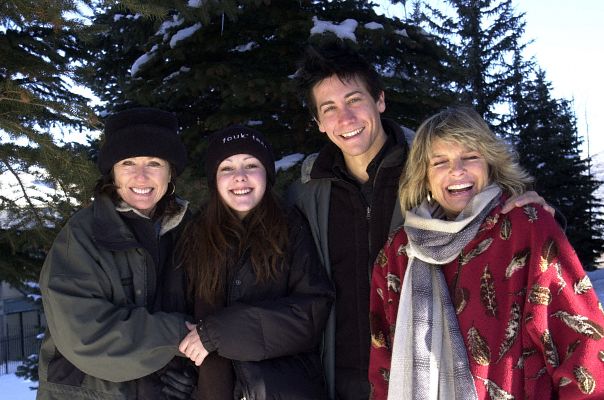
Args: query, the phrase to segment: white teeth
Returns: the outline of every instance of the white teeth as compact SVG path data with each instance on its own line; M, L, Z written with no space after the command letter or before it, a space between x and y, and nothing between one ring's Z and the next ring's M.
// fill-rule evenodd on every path
M152 188L134 188L134 187L130 189L138 194L147 194L151 192L152 190Z
M243 195L247 194L251 192L251 189L249 188L245 188L247 189L236 189L231 191L236 195Z
M349 132L341 134L341 136L345 138L349 138L354 136L361 132L362 128Z
M461 190L472 187L474 185L470 183L463 183L465 184L460 184L452 185L447 187L448 190Z

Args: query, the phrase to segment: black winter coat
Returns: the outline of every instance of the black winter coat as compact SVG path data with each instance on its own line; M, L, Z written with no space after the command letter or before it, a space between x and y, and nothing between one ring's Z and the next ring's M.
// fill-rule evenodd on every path
M290 202L298 207L308 219L322 262L335 284L337 300L327 325L324 343L323 363L331 399L367 399L369 395L368 369L370 344L369 323L369 302L370 274L374 259L386 240L389 232L403 221L397 194L398 181L407 156L408 144L412 140L413 132L396 124L392 120L382 119L382 124L386 133L395 143L391 148L385 148L383 157L370 177L373 186L371 203L366 203L361 189L336 174L337 157L344 161L341 152L331 141L319 153L308 157L303 163L301 179L293 184L288 194Z
M198 327L205 348L233 361L237 383L246 400L283 399L327 399L318 348L334 296L334 290L318 258L315 246L306 221L297 211L290 218L290 243L286 262L277 279L261 284L257 283L249 259L242 260L228 285L227 296L227 306L203 319Z

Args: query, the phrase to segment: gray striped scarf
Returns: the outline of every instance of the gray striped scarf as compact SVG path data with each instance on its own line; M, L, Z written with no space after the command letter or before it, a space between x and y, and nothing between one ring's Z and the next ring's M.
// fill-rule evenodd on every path
M458 326L455 312L441 266L454 260L465 246L475 237L482 222L498 202L501 192L498 186L490 185L474 197L454 221L447 221L434 217L443 210L437 204L431 205L426 201L406 214L404 228L409 240L406 250L409 259L402 287L394 338L388 400L427 400L446 399L467 400L478 399L470 370L464 342Z

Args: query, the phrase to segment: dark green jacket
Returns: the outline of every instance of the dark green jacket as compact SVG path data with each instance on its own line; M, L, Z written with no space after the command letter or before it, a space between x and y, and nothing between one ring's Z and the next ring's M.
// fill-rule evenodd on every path
M137 380L163 368L178 352L178 344L187 333L184 315L176 313L149 313L147 300L153 297L158 281L150 278L149 270L153 268L151 255L140 246L107 197L101 196L90 206L75 214L57 236L44 263L40 277L40 287L48 327L40 350L39 369L40 383L37 398L42 400L57 399L137 399ZM173 235L186 210L186 202L180 215L162 223L162 235Z

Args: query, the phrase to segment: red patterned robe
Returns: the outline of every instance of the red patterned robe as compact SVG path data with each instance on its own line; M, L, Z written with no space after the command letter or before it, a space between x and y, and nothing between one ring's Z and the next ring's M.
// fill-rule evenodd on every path
M534 399L539 400L557 398L566 400L579 399L604 399L604 311L571 245L553 218L539 206L531 205L500 215L501 203L486 218L476 236L464 249L458 258L443 268L465 345L479 399ZM373 271L370 303L371 339L372 343L368 378L372 385L372 399L386 399L391 355L400 291L408 260L404 249L408 239L404 231L400 229L392 234L376 261Z

